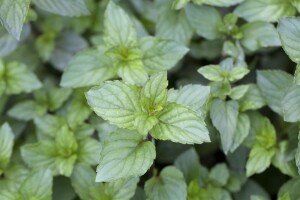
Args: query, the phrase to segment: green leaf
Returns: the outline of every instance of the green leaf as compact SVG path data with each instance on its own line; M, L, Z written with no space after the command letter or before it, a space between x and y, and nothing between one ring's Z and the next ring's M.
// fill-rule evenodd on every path
M39 170L31 173L26 179L22 185L20 189L20 193L22 197L22 199L32 199L47 200L51 200L52 198L52 175L50 170Z
M223 80L224 79L223 72L222 68L218 65L206 65L208 66L204 66L198 69L198 73L199 73L207 79L211 81L215 81L218 82Z
M187 192L186 194L187 187L184 180L183 174L177 169L174 167L170 166L163 169L160 174L159 177L153 177L147 181L146 181L145 185L145 189L146 195L149 199L150 200L163 200L170 199L185 200L187 197Z
M298 177L294 177L296 178L291 179L282 185L278 193L278 195L279 197L286 196L286 195L290 197L290 200L297 199L299 199L300 197L300 193L299 189L300 183L300 178Z
M37 38L35 44L36 49L43 61L48 61L50 58L54 50L55 46L55 41L57 34L56 32L46 32Z
M250 132L250 121L249 117L245 114L243 113L239 113L238 117L237 126L235 131L232 145L230 149L230 152L233 152L239 147L249 134Z
M58 116L48 115L44 115L46 116L34 118L34 123L36 127L38 134L42 134L48 136L49 136L52 138L54 138L56 134L61 127L65 125L65 120L62 118Z
M78 148L77 152L78 158L78 162L86 163L87 164L92 165L96 165L97 164L99 160L98 155L99 157L101 149L101 145L97 140L90 138L86 137L86 138L79 141L78 142Z
M150 77L150 78L143 87L141 93L141 100L143 103L144 108L145 108L147 113L150 115L158 111L162 110L166 103L168 94L167 87L168 86L167 73L165 72L160 72Z
M158 123L158 119L154 116L149 116L148 114L142 113L143 114L136 115L135 122L134 120L134 125L138 132L143 135L147 135L150 130Z
M1 23L12 36L18 40L20 40L20 37L23 25L25 22L26 17L29 9L30 4L30 0L13 0L15 1L7 0L0 0L0 21Z
M172 5L172 9L178 10L186 6L186 4L190 2L190 0L175 0Z
M242 98L247 92L250 86L251 85L241 85L237 86L231 89L230 94L229 93L230 98L234 100L238 100Z
M246 169L247 176L250 176L256 173L260 173L267 169L271 163L271 160L275 152L274 149L268 150L260 146L253 146L250 152L249 158L247 162Z
M56 14L60 15L73 17L77 16L88 15L90 14L90 11L88 9L84 0L33 0L33 3L38 7L46 11Z
M238 4L244 1L245 0L204 0L205 4L213 6L226 7L227 7ZM198 1L200 0L196 0L194 1Z
M87 49L80 52L72 58L66 69L63 74L60 85L64 87L70 87L74 88L81 87L97 85L104 81L116 76L115 70L111 64L112 60L103 53L107 50L103 48L94 48L90 49Z
M220 14L217 9L207 6L199 6L191 4L190 4L186 6L186 10L187 18L189 22L198 35L199 35L205 38L205 39L212 40L219 38L223 35L222 34L219 30L219 27L222 23L222 19Z
M267 168L268 168L271 163L272 158L275 154L275 150L274 146L276 143L276 132L273 126L270 122L268 118L263 118L262 127L259 129L255 138L255 142L250 152L249 158L246 165L246 172L247 176L250 176L256 173L260 173L262 172Z
M55 141L56 148L59 155L65 157L69 157L75 154L78 148L78 145L74 135L73 132L71 132L67 126L64 126L60 128L56 134Z
M184 175L186 182L186 183L190 183L192 180L196 179L198 180L201 176L202 175L200 170L201 170L199 161L199 157L197 153L194 148L190 148L190 149L184 152L176 159L174 165L175 163L176 168L178 168Z
M28 93L40 88L42 85L40 81L37 78L34 73L33 73L27 69L26 65L16 62L10 62L12 63L7 63L4 70L5 74L4 80L6 87L6 93L9 94L18 94L22 92L26 92Z
M101 87L95 87L89 90L86 94L87 101L91 108L95 111L97 115L101 116L103 119L107 120L111 123L121 128L134 129L134 125L135 115L141 111L141 106L139 100L139 93L140 89L135 86L125 83L118 81L108 81Z
M238 110L239 106L237 102L235 101L230 101L226 102L220 99L214 99L211 106L210 111L210 116L213 124L217 129L220 133L223 150L227 155L228 151L232 148L233 140L234 142L235 133L238 121Z
M174 102L179 104L184 105L191 109L201 116L205 116L206 112L206 105L208 101L210 94L210 88L209 86L195 85L189 84L191 85L186 85L181 88L177 89L179 90L172 89L168 91L168 102Z
M47 110L47 108L46 107L35 102L30 100L28 100L14 105L8 112L8 114L9 116L14 118L20 120L28 121L33 119L33 118L41 116L45 114Z
M14 134L11 129L8 123L5 123L1 126L0 131L0 175L1 175L3 171L7 166L9 164L11 155L12 155L14 140Z
M186 144L194 144L192 143L200 144L204 142L210 142L210 140L207 128L205 126L205 122L193 111L185 106L174 103L168 103L164 110L158 114L157 118L159 119L159 123L153 127L154 128L150 131L152 136L156 139L163 140L172 140L170 141Z
M300 155L296 153L296 156L294 156L294 152L292 151L290 151L290 143L287 141L283 141L279 143L278 147L276 147L276 150L275 155L272 160L272 164L280 170L283 174L294 177L298 175L297 168L295 165L295 162L294 157L296 157L296 164L297 162L297 156L299 156Z
M215 183L220 186L225 186L225 185L228 181L230 176L228 167L224 163L222 164L218 164L213 167L209 173L209 179L213 181Z
M179 43L175 42L175 41L163 39L152 37L145 37L140 40L139 44L142 51L142 59L144 64L147 69L155 71L167 70L175 66L178 61L182 59L184 55L188 52L189 49Z
M282 101L288 88L293 84L293 77L289 74L283 71L277 70L261 70L257 72L257 83L262 92L263 95L269 107L275 112L281 115L283 114L282 105Z
M298 122L300 119L300 106L299 102L300 98L300 86L296 85L294 85L286 91L286 94L282 100L282 104L283 114L284 120L290 122Z
M252 110L256 110L262 108L266 103L261 91L257 85L253 84L249 84L249 87L247 91L243 97L239 100L240 109L241 111Z
M287 16L293 16L296 12L296 10L290 2L285 0L263 0L265 1L257 0L246 0L237 7L234 12L241 17L247 20L248 21L253 21L260 20L264 21L273 22L277 21L280 17Z
M228 80L232 82L235 81L237 81L241 79L250 72L249 69L248 69L245 67L241 67L237 66L230 70Z
M113 133L112 133L109 139L105 141L101 150L100 158L100 162L97 168L96 182L104 182L116 180L123 178L133 177L138 176L145 174L152 164L156 156L155 148L152 142L147 141L143 141L143 137L137 133L122 129L120 129Z
M270 47L274 47L281 46L281 43L277 32L273 24L265 22L255 21L256 22L251 22L241 26L240 30L243 34L243 38L241 39L241 43L246 49L250 51L254 51L258 50L262 48Z
M158 18L155 25L156 25L156 36L166 39L171 39L185 45L189 43L191 39L193 34L193 30L189 23L187 19L186 12L180 12L170 9L171 4L170 6L167 2L166 4L161 6L158 13L159 13Z
M105 11L104 16L104 32L103 39L107 47L121 46L122 47L129 47L133 46L137 44L137 36L135 28L133 23L129 17L122 8L116 5L113 1L109 1L109 2Z
M298 146L296 152L295 158L296 162L296 165L298 169L298 173L300 173L300 140L299 142L300 137L300 133L299 131L298 138Z
M300 48L299 44L300 40L299 38L300 34L300 29L299 31L300 25L300 19L295 17L287 17L279 20L278 30L282 45L282 46L284 50L291 60L299 64L300 60Z
M135 191L137 187L137 184L139 180L139 178L133 177L135 178L126 179L122 179L105 184L105 193L111 198L109 199L118 200L130 200L134 195Z

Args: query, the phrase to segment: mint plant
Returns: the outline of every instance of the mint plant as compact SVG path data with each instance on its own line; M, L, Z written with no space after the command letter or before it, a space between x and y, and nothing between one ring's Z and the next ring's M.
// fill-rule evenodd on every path
M130 0L126 1L108 0L0 0L0 200L78 200L204 200L293 200L299 199L300 145L299 123L300 117L300 19L298 15L300 4L297 0Z

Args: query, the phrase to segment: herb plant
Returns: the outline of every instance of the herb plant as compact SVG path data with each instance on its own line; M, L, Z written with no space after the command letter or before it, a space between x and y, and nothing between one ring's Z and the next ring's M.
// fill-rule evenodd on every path
M300 136L299 131L300 107L300 19L297 15L300 10L300 2L295 0L129 0L0 0L0 103L0 200L144 200L293 200L300 199Z

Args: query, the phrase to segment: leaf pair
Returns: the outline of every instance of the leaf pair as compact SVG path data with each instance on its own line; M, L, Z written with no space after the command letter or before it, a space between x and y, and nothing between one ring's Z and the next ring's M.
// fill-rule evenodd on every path
M145 135L149 132L154 138L158 139L190 144L195 143L209 142L209 136L203 120L201 120L193 110L186 106L173 102L168 102L167 84L167 75L165 72L161 72L152 76L145 84L143 87L139 87L118 81L112 81L106 82L103 86L92 88L86 95L88 103L95 112L104 119L119 127L133 130L137 130L140 134Z

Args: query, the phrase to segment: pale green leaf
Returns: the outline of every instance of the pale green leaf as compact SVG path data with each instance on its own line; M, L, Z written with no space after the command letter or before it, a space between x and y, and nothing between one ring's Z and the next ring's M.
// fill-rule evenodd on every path
M60 85L64 87L73 87L71 88L97 85L104 81L116 76L116 73L112 65L112 60L104 54L105 50L104 48L93 48L91 49L87 49L80 52L72 58L65 71L64 71Z
M239 67L234 67L234 68L230 70L228 80L232 82L235 81L242 79L242 78L250 72L250 70L245 67L241 67L237 66Z
M41 82L37 79L36 75L29 70L26 65L16 62L10 62L12 63L7 63L5 66L5 75L6 93L9 94L18 94L22 92L26 92L28 93L40 88L42 86Z
M1 126L0 131L0 174L2 174L3 170L6 168L10 161L10 158L12 154L14 141L14 134L11 129L8 123L5 123Z
M240 3L246 0L202 0L206 3L205 4L213 6L226 7L232 6ZM198 0L194 0L196 1Z
M111 198L109 199L118 200L130 200L134 195L135 191L137 187L137 183L139 182L139 178L135 177L133 178L126 179L122 179L115 181L113 181L108 183L104 185L105 194L109 196Z
M156 139L163 140L172 140L170 141L186 144L194 144L192 143L200 144L204 142L210 142L209 134L204 121L199 117L198 117L196 113L190 109L182 105L174 103L169 103L162 112L158 114L157 118L159 119L159 123L150 131L152 136Z
M188 107L194 111L201 116L204 116L206 113L206 105L210 96L210 88L209 86L195 85L189 84L189 85L182 86L184 87L177 89L179 90L172 89L168 91L168 99L166 99L170 102L174 102Z
M230 149L230 152L234 152L242 143L249 134L250 132L250 121L249 117L245 114L243 113L239 113L238 117L237 126L235 131L232 145Z
M217 81L215 82L222 81L224 79L223 72L222 68L218 65L206 65L208 66L204 66L198 69L198 73L199 73L207 79L211 81Z
M287 181L287 182L283 184L279 190L278 195L280 197L285 196L289 196L289 200L299 199L300 197L300 193L299 188L300 184L300 180L299 176L297 177L296 177ZM284 200L286 200L285 198Z
M185 45L189 43L191 39L193 34L193 30L189 23L185 12L180 12L170 9L171 4L170 6L168 3L166 5L162 5L159 9L159 13L158 18L156 22L156 36L166 39L171 39Z
M96 87L89 90L86 94L86 96L88 103L95 112L104 119L117 126L123 128L134 129L134 121L136 113L141 112L141 106L139 100L139 93L140 89L132 85L120 82L121 81L108 81L101 87Z
M80 162L91 165L95 165L98 163L99 159L100 152L101 148L101 145L97 140L87 137L86 138L78 141L78 151L77 149L78 162Z
M230 98L234 100L238 100L242 98L247 92L250 86L251 85L241 85L237 86L231 89L230 94L229 93Z
M146 173L152 164L156 156L155 148L153 143L148 141L143 141L143 137L137 133L122 129L120 129L113 133L112 133L109 139L105 141L101 150L100 158L100 162L97 168L96 182L104 182L116 180L123 178L127 178L136 176L140 176Z
M147 196L149 200L164 200L171 199L182 200L186 200L187 196L187 187L184 180L183 174L179 170L172 166L170 166L163 169L160 174L159 177L153 177L147 181L146 180L145 187L145 191Z
M147 69L155 71L167 70L175 66L178 62L178 61L182 59L184 55L188 52L188 48L187 48L181 44L171 40L155 38L156 37L145 37L140 40L140 47L143 53L142 54L142 59L144 64Z
M252 110L256 110L262 108L266 103L264 98L260 89L257 85L253 84L249 84L249 87L247 91L244 96L240 99L239 100L240 109L241 111Z
M284 18L281 18L279 21L278 30L279 34L282 44L282 46L286 53L293 62L299 63L300 61L300 44L299 46L300 38L300 19L295 17L288 17Z
M26 17L29 9L30 4L30 0L0 0L0 21L1 23L12 36L19 40L20 38L21 33L23 25L25 22Z
M35 171L30 174L29 175L25 180L20 189L20 194L22 197L22 199L32 199L47 200L51 200L52 198L52 176L51 171L46 169L47 170L43 169L41 170Z
M198 35L199 35L209 40L213 40L221 37L222 33L219 31L219 27L222 23L222 19L220 13L215 8L207 6L201 6L190 4L186 6L186 12L187 18L189 22Z
M286 91L286 94L282 100L282 104L283 114L284 120L290 122L298 122L300 119L300 86L296 85L294 85Z
M213 124L217 129L220 133L222 146L223 147L223 151L227 154L230 149L232 148L232 143L233 145L238 119L238 110L239 106L237 102L235 101L229 101L227 102L220 99L214 99L211 106L210 112L210 116Z
M242 32L243 36L241 40L241 44L248 50L250 51L254 51L258 50L262 48L271 47L276 47L281 46L281 44L277 31L274 26L273 24L265 22L257 21L253 22L251 22L241 26L240 31Z
M234 12L241 17L247 20L248 21L253 21L260 20L264 21L273 22L277 21L280 17L287 16L293 16L296 12L296 10L290 2L285 0L246 0L237 7Z
M8 114L9 116L19 120L23 120L28 121L33 119L33 118L41 116L45 114L47 110L47 108L46 107L35 102L31 100L28 100L14 105L11 109L8 110Z
M190 0L175 0L172 5L172 9L178 10L186 6L186 4L190 2Z
M277 70L261 70L257 72L257 83L262 92L262 94L264 97L269 107L275 112L281 115L283 114L282 105L282 99L284 98L285 94L288 89L293 83L293 77L289 74L283 71Z
M117 6L113 1L109 1L106 10L104 14L104 32L103 39L107 47L112 47L117 46L128 47L133 46L137 44L137 34L133 23L130 18L121 7Z
M142 113L138 115L137 114L134 123L134 125L138 132L143 135L147 135L150 130L158 123L158 119L154 116L149 115L145 113Z
M88 15L91 13L90 12L87 7L86 4L85 0L33 0L33 3L38 7L46 11L56 14L60 15L73 17L76 16Z

